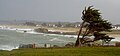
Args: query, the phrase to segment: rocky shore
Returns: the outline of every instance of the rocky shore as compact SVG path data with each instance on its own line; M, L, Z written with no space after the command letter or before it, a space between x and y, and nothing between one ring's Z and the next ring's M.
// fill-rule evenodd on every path
M41 33L42 33L55 34L68 35L77 35L77 32L73 32L69 31L70 32L66 31L54 30L49 30L45 28L38 28L33 30L36 32Z

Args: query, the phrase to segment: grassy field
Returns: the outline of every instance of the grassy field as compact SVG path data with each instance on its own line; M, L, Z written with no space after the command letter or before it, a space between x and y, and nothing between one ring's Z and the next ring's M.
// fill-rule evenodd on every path
M33 49L21 49L10 51L0 51L0 56L120 56L120 47L82 47L80 48L47 48Z

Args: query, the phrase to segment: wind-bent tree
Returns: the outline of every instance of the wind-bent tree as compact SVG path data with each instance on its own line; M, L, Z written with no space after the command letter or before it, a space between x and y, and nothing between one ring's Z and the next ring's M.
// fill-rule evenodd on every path
M110 39L110 37L108 36L105 35L107 34L103 34L99 32L106 31L111 31L109 30L113 27L111 26L112 24L106 20L103 20L101 16L101 12L100 14L99 10L95 9L91 6L90 5L87 9L85 8L82 13L83 16L80 18L84 21L81 23L81 25L78 36L76 41L75 46L79 46L85 43L92 42L103 39ZM89 34L95 35L93 36L95 37L93 41L87 41L85 40L85 36L87 36ZM82 31L82 29L85 24L86 24L86 26L85 29L86 27L84 34L83 32L82 38L79 38L80 35ZM99 33L99 37L98 34L96 37L96 33Z

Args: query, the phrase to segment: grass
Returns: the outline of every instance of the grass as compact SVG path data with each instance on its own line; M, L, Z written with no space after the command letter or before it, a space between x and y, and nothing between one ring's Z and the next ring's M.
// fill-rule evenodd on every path
M120 56L120 47L81 47L79 48L48 48L42 49L44 48L34 49L21 49L10 51L0 51L0 56Z

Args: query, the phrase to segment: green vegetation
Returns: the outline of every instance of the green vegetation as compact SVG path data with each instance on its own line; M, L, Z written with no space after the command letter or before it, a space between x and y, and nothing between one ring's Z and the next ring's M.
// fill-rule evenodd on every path
M34 31L43 33L47 33L48 31L48 29L44 28L36 28L38 29L34 29Z
M0 56L119 56L120 54L120 47L82 47L78 48L47 48L43 49L45 48L35 49L21 49L10 51L0 51Z
M31 22L25 22L24 25L29 26L36 26L36 24Z
M100 40L103 40L107 43L111 41L111 39L115 39L111 37L110 37L105 34L104 34L100 32L106 31L110 31L111 27L112 29L112 24L106 20L102 19L101 14L102 13L98 12L100 11L94 8L92 7L94 6L89 6L89 7L84 9L82 13L82 18L81 18L83 21L81 25L77 39L75 45L76 46L84 45L86 43L92 42ZM85 37L86 36L90 35L88 34L92 34L95 38L92 40L86 40ZM87 25L85 27L86 29L82 37L83 38L79 38L80 34L81 36L82 28L85 26L83 25Z

